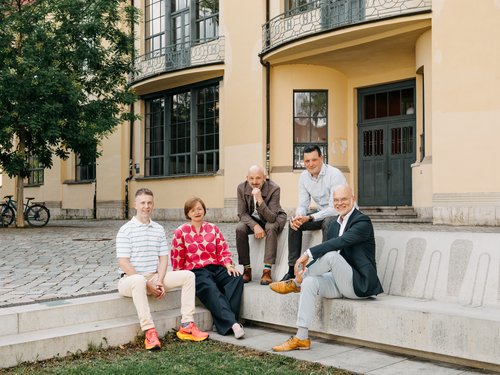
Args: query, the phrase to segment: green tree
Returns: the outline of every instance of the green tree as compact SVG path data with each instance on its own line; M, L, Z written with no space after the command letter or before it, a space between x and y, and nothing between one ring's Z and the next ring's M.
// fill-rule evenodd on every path
M128 76L134 72L133 64L134 50L133 24L137 23L137 9L129 5L129 0L0 0L0 167L10 178L16 178L16 198L21 206L23 199L23 178L29 174L29 157L36 157L47 169L52 166L53 155L65 159L71 151L78 153L83 163L91 161L99 154L97 150L101 139L110 134L118 124L131 118L128 108L136 99L127 82ZM17 226L24 225L22 215L18 215Z

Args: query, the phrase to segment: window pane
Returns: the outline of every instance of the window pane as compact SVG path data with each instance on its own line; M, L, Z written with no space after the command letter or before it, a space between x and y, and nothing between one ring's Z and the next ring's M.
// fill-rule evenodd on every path
M396 90L394 91L390 91L389 94L389 116L399 116L401 113L400 107L401 108L400 90Z
M388 105L388 97L386 92L382 93L380 93L376 94L376 118L386 117L388 112L387 113Z
M295 95L295 107L294 116L298 117L305 116L310 116L310 94L307 92L296 92Z
M410 115L414 114L415 113L414 106L414 91L413 87L408 89L404 89L401 91L403 114Z
M364 115L363 117L365 120L370 119L374 119L375 117L375 96L376 95L373 94L369 95L365 95L363 98L363 102Z
M299 143L310 142L310 126L311 128L310 119L308 118L301 117L299 118L295 118L294 121L294 142Z
M327 139L326 118L320 118L318 122L319 126L314 126L314 122L313 124L311 132L311 142L314 143L325 143Z
M209 172L216 172L216 170L214 164L214 153L207 153L206 156L206 171Z

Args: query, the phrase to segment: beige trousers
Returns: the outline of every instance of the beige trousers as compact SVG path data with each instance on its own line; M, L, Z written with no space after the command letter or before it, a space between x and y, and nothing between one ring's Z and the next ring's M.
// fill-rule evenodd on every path
M132 297L138 316L141 329L144 331L154 327L154 323L152 319L148 299L148 295L146 285L146 281L153 281L159 277L157 273L143 275L137 274L129 276L125 275L118 281L118 288L119 294L128 297ZM181 288L181 323L193 322L195 309L195 275L190 271L180 271L170 271L166 273L163 283L166 291L176 288Z

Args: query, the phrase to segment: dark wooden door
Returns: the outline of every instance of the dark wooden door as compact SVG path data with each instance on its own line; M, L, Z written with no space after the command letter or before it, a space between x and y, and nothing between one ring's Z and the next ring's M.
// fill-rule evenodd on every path
M358 171L359 175L358 198L359 204L365 206L403 206L412 204L412 188L411 165L415 160L415 131L414 98L414 80L396 84L386 85L359 91L360 106L359 115L361 120L358 124L358 148L359 156Z

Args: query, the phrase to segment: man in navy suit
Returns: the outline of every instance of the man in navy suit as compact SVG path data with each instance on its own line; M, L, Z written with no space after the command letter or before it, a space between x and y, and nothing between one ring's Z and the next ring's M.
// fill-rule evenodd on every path
M308 329L315 314L315 300L316 296L327 298L340 298L361 299L376 295L383 292L376 270L374 230L370 218L359 211L355 206L355 198L351 188L345 184L335 188L333 198L334 207L339 214L338 220L330 225L326 241L307 250L295 263L295 279L270 284L270 288L277 293L286 294L292 292L300 292L297 322L298 329L296 335L292 337L283 344L273 347L273 351L286 351L310 348L310 340L308 336Z

